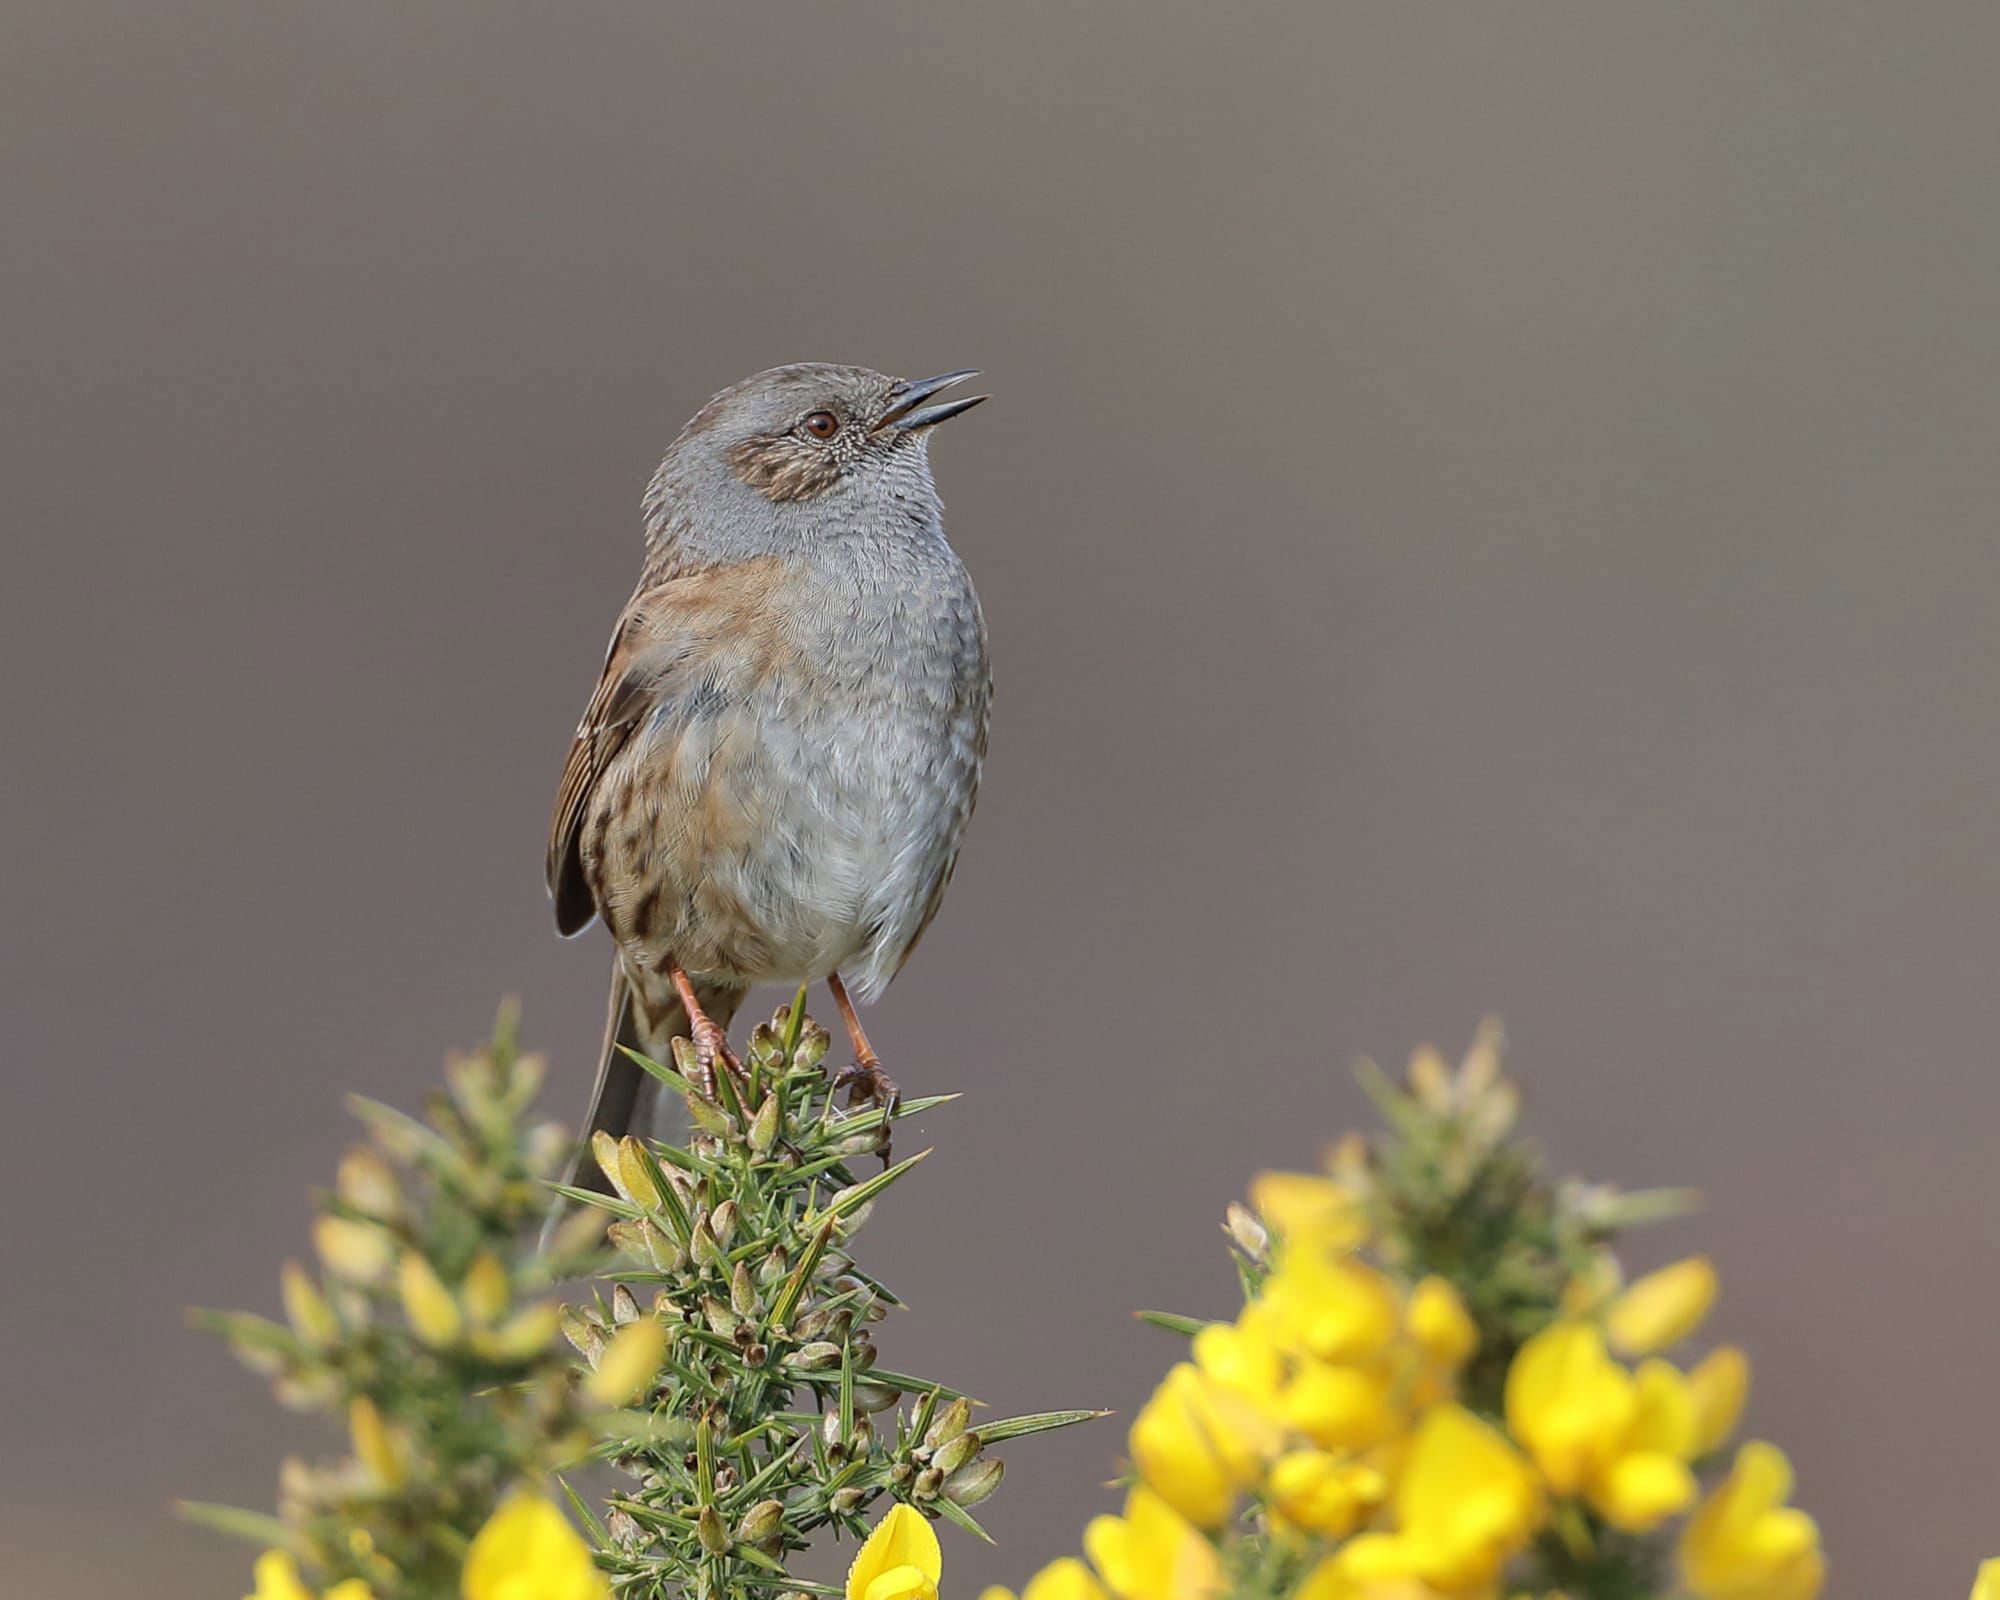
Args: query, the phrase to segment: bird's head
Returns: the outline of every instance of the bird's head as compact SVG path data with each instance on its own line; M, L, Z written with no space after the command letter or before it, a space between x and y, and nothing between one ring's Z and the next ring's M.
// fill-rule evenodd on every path
M902 380L865 368L825 363L800 363L764 371L717 394L690 420L668 452L647 496L648 525L683 542L708 543L717 535L755 544L753 529L831 525L872 507L936 505L928 463L928 443L935 426L983 402L983 393L939 401L945 391L978 374L970 368L919 380Z

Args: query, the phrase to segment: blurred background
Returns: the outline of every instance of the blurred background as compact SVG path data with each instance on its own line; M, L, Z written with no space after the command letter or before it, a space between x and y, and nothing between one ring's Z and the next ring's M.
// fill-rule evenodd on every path
M883 1330L895 1366L943 1372L997 1406L1136 1405L1174 1350L1130 1311L1231 1307L1218 1215L1258 1166L1303 1164L1367 1113L1348 1070L1504 1014L1535 1127L1556 1162L1626 1184L1698 1184L1709 1213L1638 1241L1639 1264L1709 1249L1726 1284L1716 1326L1756 1359L1750 1429L1788 1447L1834 1558L1834 1596L1956 1594L2000 1543L1994 1357L2000 599L1994 8L1845 4L864 6L13 0L0 18L0 462L7 560L0 600L6 1194L0 1369L0 1535L11 1591L53 1597L240 1594L250 1553L170 1519L171 1496L268 1505L279 1453L332 1442L180 1320L186 1303L275 1308L278 1262L305 1251L306 1197L348 1140L344 1090L410 1103L513 990L576 1116L597 1048L608 944L556 940L540 876L556 773L638 562L638 492L673 431L717 387L788 359L850 360L908 375L979 364L996 400L936 443L951 532L986 598L999 683L988 782L946 913L869 1026L906 1089L968 1091L911 1137L940 1151L865 1241L914 1308ZM962 1596L1072 1548L1123 1443L1112 1423L1014 1447L989 1551L948 1533L949 1585Z

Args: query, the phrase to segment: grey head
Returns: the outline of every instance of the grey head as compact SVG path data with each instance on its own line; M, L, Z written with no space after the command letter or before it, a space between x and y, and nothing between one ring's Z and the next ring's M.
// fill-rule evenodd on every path
M907 523L939 524L940 508L927 460L933 428L985 401L985 394L936 401L946 390L978 374L971 368L917 380L902 380L865 368L827 363L798 363L762 372L718 393L682 428L648 487L644 503L649 554L656 559L740 560Z

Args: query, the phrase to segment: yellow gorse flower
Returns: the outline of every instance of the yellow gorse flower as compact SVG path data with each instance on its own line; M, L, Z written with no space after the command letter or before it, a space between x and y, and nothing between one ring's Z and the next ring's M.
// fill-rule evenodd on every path
M934 1530L920 1512L899 1502L881 1519L857 1552L848 1572L845 1589L846 1600L936 1600L942 1570L941 1550Z
M609 1590L587 1546L560 1510L545 1497L524 1490L504 1501L471 1542L461 1578L462 1600L609 1600Z
M344 1580L326 1591L323 1597L316 1597L303 1581L293 1555L281 1550L268 1550L260 1556L254 1565L255 1591L244 1600L375 1600L371 1589L359 1579Z
M1123 1516L1102 1515L1093 1519L1084 1530L1084 1547L1108 1587L1123 1600L1201 1600L1222 1592L1223 1572L1214 1546L1164 1499L1143 1485L1130 1490Z
M1369 1594L1371 1586L1413 1581L1445 1595L1481 1594L1495 1581L1504 1563L1527 1544L1542 1520L1540 1492L1531 1467L1495 1428L1454 1403L1433 1408L1418 1426L1392 1496L1394 1531L1357 1536L1333 1557L1336 1572Z
M1815 1600L1825 1579L1817 1525L1803 1512L1786 1504L1794 1481L1789 1461L1774 1445L1753 1441L1739 1450L1733 1470L1692 1516L1680 1543L1681 1568L1688 1588L1704 1600Z
M1250 1189L1252 1203L1268 1229L1282 1239L1326 1249L1350 1250L1365 1242L1368 1231L1365 1215L1351 1190L1336 1180L1311 1174L1266 1171L1253 1180Z
M1193 1363L1177 1363L1136 1417L1128 1438L1132 1458L1146 1482L1183 1516L1200 1527L1216 1527L1228 1516L1239 1491L1259 1481L1266 1457L1275 1452L1280 1432L1244 1392L1208 1379Z
M1978 1571L1969 1600L2000 1600L2000 1558L1984 1560Z
M1528 1449L1551 1489L1560 1495L1580 1495L1614 1527L1644 1532L1692 1502L1697 1489L1687 1463L1697 1454L1700 1434L1694 1396L1687 1378L1664 1361L1652 1360L1631 1373L1607 1353L1602 1335L1592 1323L1559 1322L1526 1342L1508 1373L1504 1403L1510 1433Z
M1312 1449L1290 1450L1272 1464L1265 1489L1276 1518L1295 1529L1325 1536L1342 1536L1353 1530L1382 1501L1388 1486L1383 1471L1343 1455Z

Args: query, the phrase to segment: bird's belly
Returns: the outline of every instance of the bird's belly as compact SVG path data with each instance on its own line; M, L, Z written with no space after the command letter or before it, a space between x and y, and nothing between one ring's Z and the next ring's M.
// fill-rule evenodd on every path
M811 981L840 968L861 968L858 987L872 994L886 982L921 923L927 901L955 850L978 767L973 736L954 719L885 715L811 719L747 711L678 730L634 755L641 827L607 831L599 898L611 930L631 957L656 968L671 958L696 978L734 984Z

